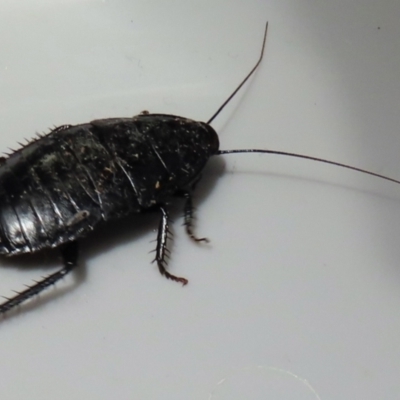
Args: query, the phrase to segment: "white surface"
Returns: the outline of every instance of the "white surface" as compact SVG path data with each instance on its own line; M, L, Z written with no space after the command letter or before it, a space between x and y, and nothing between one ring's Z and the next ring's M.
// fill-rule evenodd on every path
M195 400L278 399L395 399L400 391L399 337L400 333L400 186L331 166L277 156L236 155L221 160L206 171L198 193L198 233L212 239L210 246L195 246L184 234L179 213L175 217L175 236L170 270L191 280L187 288L161 278L151 262L156 215L115 224L82 242L82 271L0 323L0 391L2 399L191 399ZM305 0L121 1L2 1L0 7L0 148L15 147L15 143L53 125L82 123L95 118L133 115L145 109L207 120L253 65L258 56L265 20L270 22L266 58L255 77L235 101L213 124L220 134L221 148L272 148L324 157L400 178L400 24L400 3L396 0L337 0L314 2ZM57 266L54 259L43 269L41 256L28 266L24 260L2 261L0 293L6 295Z

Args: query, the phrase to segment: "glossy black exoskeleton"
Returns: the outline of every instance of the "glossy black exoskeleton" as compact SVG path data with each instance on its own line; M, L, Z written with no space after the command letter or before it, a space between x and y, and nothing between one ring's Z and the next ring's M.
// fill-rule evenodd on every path
M37 282L0 305L1 315L52 285L76 267L78 262L78 240L86 235L100 224L135 213L158 209L161 214L158 230L155 260L161 273L168 278L186 284L188 280L170 274L166 269L166 264L169 216L167 206L174 197L185 197L184 219L187 233L194 241L208 241L194 235L192 226L193 212L191 192L210 156L216 155L253 152L284 155L322 162L355 170L399 183L399 181L357 168L323 159L297 154L272 150L245 149L237 150L219 150L219 140L217 134L210 124L255 71L263 58L268 25L266 25L261 53L257 63L241 83L207 122L199 122L173 115L153 114L146 112L132 118L119 118L101 119L75 126L67 125L56 128L48 134L32 141L6 158L0 158L0 254L11 256L26 253L31 253L48 248L60 248L63 261L63 268Z
M128 118L119 118L96 120L86 124L60 127L44 137L29 144L13 154L0 165L0 254L13 255L56 247L78 239L91 231L100 223L141 212L163 203L171 197L189 188L204 167L210 156L217 153L219 145L217 134L210 125L170 115L146 114Z
M32 142L15 152L0 165L0 254L11 255L35 252L42 249L61 246L65 266L62 270L48 277L0 305L0 312L4 312L41 291L59 279L77 265L77 240L96 228L98 224L157 207L162 213L155 258L162 274L169 278L187 284L187 279L173 276L165 268L165 253L167 249L168 220L167 201L174 196L186 197L185 223L187 231L194 240L206 240L193 237L191 225L191 186L198 178L210 156L217 154L219 147L218 135L209 124L171 115L145 113L131 118L116 118L96 120L86 124L58 127L47 135Z

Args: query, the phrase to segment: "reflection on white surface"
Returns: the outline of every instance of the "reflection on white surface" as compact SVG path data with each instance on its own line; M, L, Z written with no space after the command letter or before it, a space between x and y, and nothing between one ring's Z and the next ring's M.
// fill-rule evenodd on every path
M258 366L240 370L233 374L229 377L220 381L214 391L209 395L209 400L219 400L260 399L269 398L267 399L304 400L321 400L318 394L308 381L288 371L273 367L262 366Z

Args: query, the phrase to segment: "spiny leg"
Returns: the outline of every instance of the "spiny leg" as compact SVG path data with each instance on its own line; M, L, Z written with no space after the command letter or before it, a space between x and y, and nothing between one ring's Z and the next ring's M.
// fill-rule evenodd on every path
M181 190L175 194L178 196L185 198L184 215L184 224L186 232L191 239L196 242L203 242L208 243L211 241L207 238L203 237L204 238L199 238L194 234L193 229L194 223L193 225L194 218L195 220L194 213L195 209L193 206L192 195L190 191L185 190ZM193 191L194 186L193 184L192 189ZM195 184L198 182L196 180Z
M169 228L169 215L167 210L165 206L159 206L160 210L162 214L158 230L157 239L156 254L155 258L152 262L157 262L158 267L161 274L167 278L175 281L180 282L184 285L188 284L188 280L184 278L175 276L169 273L166 269L167 264L166 259L168 251L167 244L168 238L168 234L170 234Z
M46 277L39 281L35 281L36 283L21 292L17 292L16 296L6 299L8 300L0 305L0 314L3 314L20 304L28 300L41 292L61 279L74 269L77 265L78 257L78 242L74 241L61 247L61 253L63 260L64 267L60 270Z

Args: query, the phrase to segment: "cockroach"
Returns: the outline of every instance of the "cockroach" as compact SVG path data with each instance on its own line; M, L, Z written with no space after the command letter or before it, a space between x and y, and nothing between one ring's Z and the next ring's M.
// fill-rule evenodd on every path
M63 262L63 267L10 298L0 305L1 315L51 286L78 266L78 241L103 223L133 214L154 210L160 213L154 260L161 274L167 278L187 285L187 279L176 276L167 271L166 258L168 254L169 220L168 205L176 198L185 198L184 221L186 232L193 241L204 242L208 239L195 236L193 229L193 217L192 194L202 171L211 156L244 153L261 153L291 156L321 162L354 170L398 183L400 181L355 167L319 158L275 150L253 149L220 150L218 136L211 123L255 72L263 58L268 28L268 22L265 28L261 52L256 64L244 79L207 122L200 122L173 115L142 113L131 118L117 118L101 119L78 125L65 125L55 128L48 134L33 140L7 157L0 159L0 253L9 256L35 252L49 248L59 248Z

